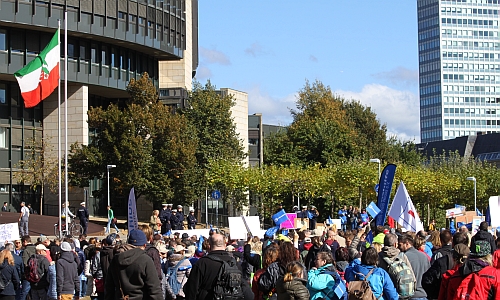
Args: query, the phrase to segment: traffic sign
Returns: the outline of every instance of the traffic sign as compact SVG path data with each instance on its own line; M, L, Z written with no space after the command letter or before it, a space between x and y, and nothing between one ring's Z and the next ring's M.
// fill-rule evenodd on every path
M221 194L219 190L214 190L211 194L211 196L212 198L217 200L218 199L221 197Z

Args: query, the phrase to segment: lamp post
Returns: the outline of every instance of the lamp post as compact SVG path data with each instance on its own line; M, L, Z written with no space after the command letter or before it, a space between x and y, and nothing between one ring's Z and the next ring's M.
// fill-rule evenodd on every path
M109 173L111 168L116 168L116 165L107 165L107 205L110 206L110 186Z
M477 207L476 203L477 199L476 186L476 178L474 177L467 177L466 180L471 181L473 181L474 187L474 201L475 213L477 213Z
M380 181L380 171L381 163L380 159L376 158L372 159L370 159L369 162L374 163L378 163L378 177Z

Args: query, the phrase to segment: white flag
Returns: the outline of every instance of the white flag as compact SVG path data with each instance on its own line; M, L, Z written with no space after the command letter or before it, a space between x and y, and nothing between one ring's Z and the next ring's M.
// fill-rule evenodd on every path
M417 212L414 206L403 182L401 181L388 214L391 217L403 227L409 231L416 232L423 230L423 226L421 222Z

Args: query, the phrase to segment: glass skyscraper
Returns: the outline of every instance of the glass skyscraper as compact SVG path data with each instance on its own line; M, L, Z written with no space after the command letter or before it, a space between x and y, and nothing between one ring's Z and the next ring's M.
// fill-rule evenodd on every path
M461 136L483 133L500 132L500 40L499 36L500 0L417 0L418 23L420 118L421 142L426 142L449 139Z

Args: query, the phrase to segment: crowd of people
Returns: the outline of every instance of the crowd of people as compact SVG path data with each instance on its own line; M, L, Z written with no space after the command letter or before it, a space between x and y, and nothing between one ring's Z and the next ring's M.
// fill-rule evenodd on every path
M0 283L0 299L26 299L28 294L33 299L78 299L85 296L95 299L310 299L494 299L500 298L500 248L500 238L496 239L488 230L488 223L482 222L475 236L464 226L453 234L447 229L415 232L372 225L370 235L366 226L361 223L354 229L341 230L331 226L322 231L305 229L294 230L260 238L252 235L246 240L234 240L216 230L211 230L208 237L176 232L167 236L160 234L165 223L160 219L161 212L156 211L151 218L151 226L145 224L130 232L124 241L114 232L101 240L82 235L78 238L68 237L51 241L41 235L34 244L29 236L24 236L20 241L8 242L0 253L0 275L4 286Z

